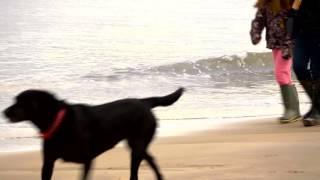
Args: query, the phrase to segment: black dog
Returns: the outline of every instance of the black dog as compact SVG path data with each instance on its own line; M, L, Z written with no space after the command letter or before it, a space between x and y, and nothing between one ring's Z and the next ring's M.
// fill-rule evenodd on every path
M40 131L44 139L43 148L43 157L42 180L50 180L52 175L55 161L60 158L66 161L84 164L82 180L87 179L91 164L94 158L107 150L112 148L121 140L126 139L131 150L131 169L130 180L138 180L138 169L140 164L143 159L147 161L156 174L158 180L162 180L162 176L158 167L152 157L147 151L148 145L152 141L156 127L156 119L151 110L155 106L169 106L179 99L183 92L182 87L175 92L169 95L162 97L154 97L142 99L124 99L96 106L92 106L81 104L69 104L63 101L58 100L51 94L47 92L38 90L28 90L21 93L16 97L16 103L9 107L4 112L5 116L12 122L18 122L26 120L30 120Z

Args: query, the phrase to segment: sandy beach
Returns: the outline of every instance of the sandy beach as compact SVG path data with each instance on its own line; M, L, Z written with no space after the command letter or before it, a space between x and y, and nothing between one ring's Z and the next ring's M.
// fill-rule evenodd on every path
M160 166L165 179L183 180L181 179L196 180L216 179L223 180L258 180L262 179L293 180L318 180L320 176L319 156L320 146L320 134L319 127L313 127L307 128L303 127L301 122L291 124L281 125L277 123L276 119L263 119L259 120L252 120L228 125L222 128L178 137L162 138L156 139L150 148L150 150L157 160ZM0 180L29 180L40 179L40 174L41 160L39 152L27 152L29 153L11 154L2 154L0 157ZM106 179L113 180L122 180L129 179L129 153L125 147L117 147L98 157L96 161L91 175L91 179L100 180ZM59 180L66 179L78 179L81 171L81 166L68 163L63 163L59 161L56 165L53 179ZM147 165L143 163L140 169L139 174L140 179L155 179L151 171Z
M219 1L205 0L201 1L195 0L113 0L109 1L75 0L0 0L0 142L0 180L39 180L42 165L41 152L37 151L39 147L38 130L29 122L11 125L1 112L14 103L16 95L28 89L49 90L59 99L72 104L98 105L126 98L137 98L158 97L168 95L180 87L184 87L186 91L179 101L170 107L155 108L154 112L159 120L158 133L149 150L158 163L165 180L320 180L320 127L304 128L301 122L283 125L278 123L275 117L280 116L283 110L279 88L275 80L272 54L263 41L257 46L252 45L249 34L251 22L256 13L255 0L225 0ZM128 148L120 145L98 157L94 164L91 176L91 180L128 180L130 172ZM80 165L57 161L52 180L78 180L82 170ZM310 106L310 101L300 84L295 82L299 95L301 112L306 112ZM154 174L144 161L139 172L140 180L155 180Z

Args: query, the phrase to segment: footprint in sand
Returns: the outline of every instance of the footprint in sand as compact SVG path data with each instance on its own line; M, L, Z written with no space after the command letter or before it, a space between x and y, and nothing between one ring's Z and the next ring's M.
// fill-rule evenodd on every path
M297 170L289 170L288 173L291 174L303 174L304 172L305 171Z

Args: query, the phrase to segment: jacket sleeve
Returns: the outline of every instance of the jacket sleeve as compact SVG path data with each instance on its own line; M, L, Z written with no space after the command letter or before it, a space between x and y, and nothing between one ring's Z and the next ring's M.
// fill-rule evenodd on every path
M294 44L294 42L289 34L287 32L287 34L284 38L282 43L282 47L281 49L282 53L282 57L285 59L290 59L292 56L292 52Z
M287 32L290 37L290 38L294 38L296 35L298 30L297 27L298 29L297 23L297 19L298 11L293 9L290 9L289 13L288 14L288 18L286 24L286 28Z
M262 32L266 25L266 13L264 8L261 8L260 10L259 8L256 14L254 19L252 20L250 34L252 43L255 45L259 43L261 39L261 36Z

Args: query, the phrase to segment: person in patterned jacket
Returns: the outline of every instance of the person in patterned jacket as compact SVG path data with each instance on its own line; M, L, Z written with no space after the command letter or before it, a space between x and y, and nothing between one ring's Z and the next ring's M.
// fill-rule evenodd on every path
M292 55L293 42L286 30L286 22L288 18L289 12L294 0L258 0L255 5L257 12L253 20L251 25L251 29L250 33L252 42L254 45L258 44L261 40L262 31L266 28L266 36L267 48L272 50L273 55L274 67L274 71L276 80L280 87L282 99L284 107L284 113L282 117L280 117L280 123L285 123L294 122L301 119L298 96L297 91L295 86L292 82L291 76L292 60Z

